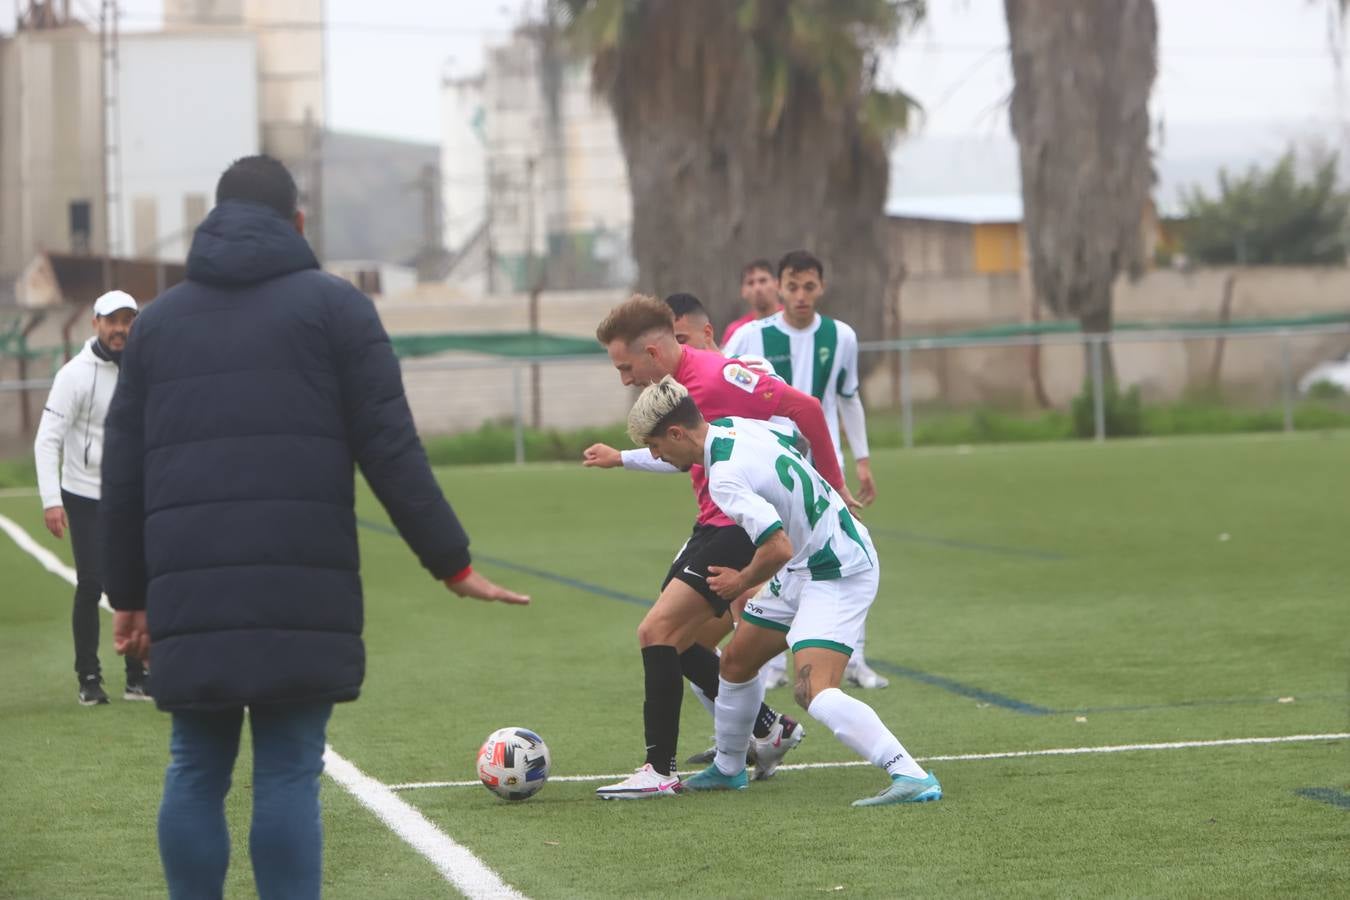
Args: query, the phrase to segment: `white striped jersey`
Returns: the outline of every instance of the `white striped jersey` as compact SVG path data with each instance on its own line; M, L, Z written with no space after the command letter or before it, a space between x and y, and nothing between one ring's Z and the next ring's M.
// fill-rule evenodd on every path
M867 530L848 510L842 500L788 440L757 420L734 417L711 421L704 449L704 460L712 502L744 529L758 547L780 529L786 533L795 553L785 568L790 573L798 573L816 580L833 580L868 570L875 564L876 554Z
M855 397L859 386L857 334L848 324L817 313L811 325L804 329L796 329L786 322L782 310L768 317L748 324L735 331L724 352L729 356L761 356L773 366L778 376L798 390L810 394L820 401L840 463L843 459L839 424L838 397Z

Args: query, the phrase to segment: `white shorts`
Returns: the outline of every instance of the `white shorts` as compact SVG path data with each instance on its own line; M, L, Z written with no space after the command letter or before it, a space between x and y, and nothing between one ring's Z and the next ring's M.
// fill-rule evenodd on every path
M839 579L816 581L804 575L777 576L744 606L743 619L754 625L786 633L788 646L795 652L804 648L821 647L835 650L849 656L861 644L866 616L876 596L879 583L879 568L874 566L866 571Z

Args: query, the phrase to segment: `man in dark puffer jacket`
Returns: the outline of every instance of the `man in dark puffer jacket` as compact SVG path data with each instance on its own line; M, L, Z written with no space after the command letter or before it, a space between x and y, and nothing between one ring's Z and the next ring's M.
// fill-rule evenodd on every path
M322 839L317 792L331 704L357 698L364 675L363 615L354 502L354 465L358 465L399 531L427 569L459 595L518 604L529 601L471 570L467 536L434 480L406 402L398 364L371 300L343 281L321 272L303 233L295 183L279 161L250 156L233 163L217 184L217 205L197 231L188 258L187 281L167 291L144 311L128 344L107 421L100 525L106 590L114 607L117 650L152 660L151 692L160 708L173 713L171 756L159 818L159 843L171 897L220 897L230 850L223 807L247 706L254 746L254 811L249 847L260 897L319 897Z

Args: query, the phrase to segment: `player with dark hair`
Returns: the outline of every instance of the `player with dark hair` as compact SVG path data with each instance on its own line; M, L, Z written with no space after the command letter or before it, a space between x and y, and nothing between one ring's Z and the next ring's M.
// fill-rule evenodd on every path
M777 267L779 289L784 305L782 310L739 330L725 349L729 355L751 354L765 357L784 380L819 400L825 412L840 467L843 463L840 423L855 458L859 501L868 506L876 497L876 488L871 469L864 410L859 392L858 338L850 325L816 311L826 287L824 262L806 250L794 250L782 256ZM867 666L861 641L850 660L847 680L864 688L886 687L889 681ZM776 661L765 673L775 684L786 680L784 668ZM814 458L818 466L823 462L817 454Z
M741 272L741 298L750 308L746 314L728 324L722 335L721 344L727 344L738 330L746 325L769 316L781 309L778 281L773 265L767 259L756 259L745 265Z

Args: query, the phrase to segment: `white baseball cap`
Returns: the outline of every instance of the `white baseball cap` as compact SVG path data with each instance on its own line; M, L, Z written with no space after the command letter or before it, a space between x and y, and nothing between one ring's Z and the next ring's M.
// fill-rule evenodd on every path
M123 291L115 290L104 294L95 301L93 308L95 316L102 317L110 315L115 312L122 309L138 310L137 304L132 296Z

